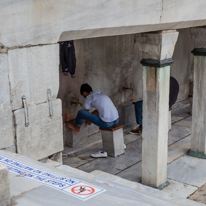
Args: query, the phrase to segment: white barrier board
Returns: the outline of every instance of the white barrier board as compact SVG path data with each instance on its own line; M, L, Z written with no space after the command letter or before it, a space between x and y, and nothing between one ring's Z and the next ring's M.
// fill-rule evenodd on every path
M23 163L21 162L6 156L0 154L0 162L8 167L10 173L14 175L17 175L22 177L42 184L64 192L84 201L106 191L105 189L95 186L77 179L61 176L57 174L51 173Z

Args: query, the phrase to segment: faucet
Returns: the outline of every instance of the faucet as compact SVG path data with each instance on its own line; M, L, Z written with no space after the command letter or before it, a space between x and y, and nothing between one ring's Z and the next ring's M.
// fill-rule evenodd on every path
M79 100L79 96L76 102L74 101L70 101L70 105L76 104L76 105L80 104L78 105L82 106L82 104Z
M123 86L122 90L123 88L123 91L128 89L133 91L133 89L131 85L131 84L130 82L130 87L128 88L124 86Z

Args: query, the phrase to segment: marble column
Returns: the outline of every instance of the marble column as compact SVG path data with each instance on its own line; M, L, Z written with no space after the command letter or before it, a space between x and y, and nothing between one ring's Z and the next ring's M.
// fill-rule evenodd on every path
M161 189L168 185L167 176L168 139L168 121L169 99L169 90L170 68L170 64L173 63L172 57L175 45L179 34L174 30L170 30L168 31L164 31L149 33L138 34L135 39L138 43L139 49L142 55L142 59L140 63L143 65L143 127L142 162L142 183L155 188Z
M194 47L195 47L192 52L194 55L194 66L193 95L192 118L192 129L191 148L190 152L187 154L189 155L197 157L206 159L206 97L205 93L206 89L206 27L198 27L194 28L191 28L191 31L194 43Z

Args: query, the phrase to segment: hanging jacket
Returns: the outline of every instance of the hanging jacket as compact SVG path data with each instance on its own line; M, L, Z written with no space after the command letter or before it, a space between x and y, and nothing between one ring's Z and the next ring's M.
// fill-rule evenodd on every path
M62 67L62 71L63 73L67 73L69 72L73 78L75 75L76 62L75 51L73 40L69 41L61 42L60 45L60 59Z

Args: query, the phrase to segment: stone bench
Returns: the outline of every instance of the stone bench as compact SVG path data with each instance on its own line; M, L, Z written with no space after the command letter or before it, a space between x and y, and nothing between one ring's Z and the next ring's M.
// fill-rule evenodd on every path
M102 138L103 150L106 151L109 156L116 157L124 153L124 144L123 129L124 125L120 124L118 124L114 126L109 128L99 128L101 131Z

